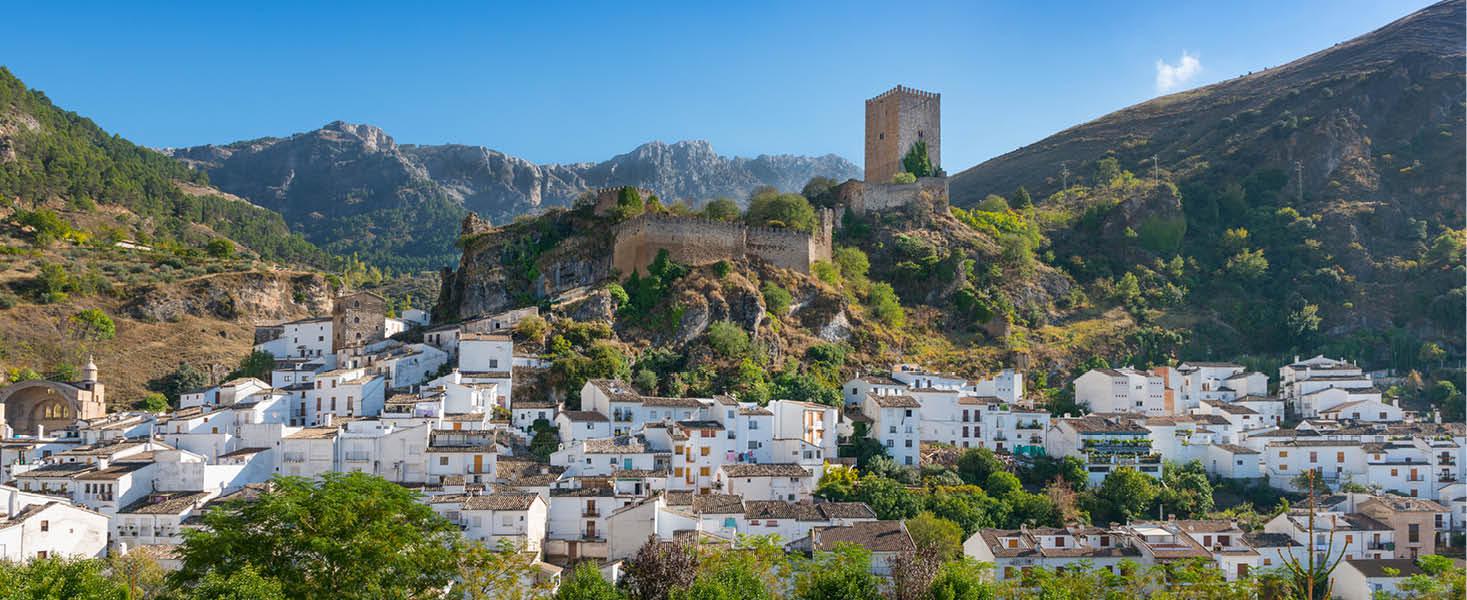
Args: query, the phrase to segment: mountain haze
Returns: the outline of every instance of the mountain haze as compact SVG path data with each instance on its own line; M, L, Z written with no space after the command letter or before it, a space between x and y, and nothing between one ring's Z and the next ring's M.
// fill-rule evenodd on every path
M295 229L327 249L339 253L358 253L371 260L400 267L437 267L451 260L458 221L470 210L498 224L550 207L569 205L579 194L602 187L633 185L648 189L668 201L683 200L695 203L718 197L743 198L760 185L796 191L813 176L826 176L840 180L860 176L857 166L835 155L816 157L766 154L753 158L720 156L707 141L651 142L602 162L541 165L482 146L398 144L378 127L336 121L316 130L281 138L270 138L170 150L171 155L206 172L218 187L283 214Z

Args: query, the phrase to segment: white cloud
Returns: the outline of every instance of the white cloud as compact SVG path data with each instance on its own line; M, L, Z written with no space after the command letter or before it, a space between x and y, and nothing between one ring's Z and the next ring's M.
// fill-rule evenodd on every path
M1174 66L1158 58L1155 65L1156 71L1155 84L1157 93L1166 93L1177 90L1192 81L1202 70L1202 65L1197 57L1184 50L1179 60Z

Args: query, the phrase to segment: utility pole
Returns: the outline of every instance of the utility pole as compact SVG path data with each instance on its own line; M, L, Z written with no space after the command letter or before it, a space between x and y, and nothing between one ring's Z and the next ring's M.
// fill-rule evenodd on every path
M1067 179L1070 173L1067 166L1067 161L1062 163L1062 191L1068 189Z
M1153 187L1159 185L1159 161L1158 156L1154 154L1151 158L1152 158L1153 162Z
M1296 173L1297 193L1296 203L1301 206L1303 202L1303 188L1302 165L1302 161L1296 161L1295 164Z

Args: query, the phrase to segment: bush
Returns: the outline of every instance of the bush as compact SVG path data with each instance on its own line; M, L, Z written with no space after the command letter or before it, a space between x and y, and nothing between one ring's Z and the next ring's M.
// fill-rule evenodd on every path
M833 261L843 277L853 280L860 280L865 278L869 270L869 258L861 249L853 247L837 247L833 254Z
M815 261L811 266L812 275L821 281L833 286L839 286L842 281L840 271L837 266L829 262L823 261Z
M761 289L761 293L764 299L768 311L773 314L779 316L785 315L788 311L792 302L792 296L787 290L771 282L765 282Z
M549 330L549 326L545 319L536 315L529 315L518 322L515 327L515 333L521 337L521 339L534 342L540 342Z
M116 333L116 327L114 321L102 310L93 308L81 311L70 317L69 322L72 330L77 337L88 340L106 340L114 338Z
M701 214L705 218L723 221L733 221L739 218L741 212L737 203L727 198L719 198L711 201L704 207Z
M236 249L234 244L229 240L221 238L216 238L208 242L205 247L206 253L210 256L217 259L227 259L234 256Z
M771 189L763 189L751 199L745 218L750 225L786 228L809 233L814 230L817 220L814 208L805 198L797 194L780 194Z
M136 409L153 413L164 413L171 409L168 399L163 394L156 392L150 392L141 398L136 404Z
M905 313L892 286L885 282L875 284L871 290L869 301L870 308L873 316L883 323L891 327L902 327L905 323Z
M710 346L721 355L728 358L734 358L742 356L749 350L749 338L746 332L739 326L729 321L719 321L710 325L706 333Z
M908 172L898 172L893 175L890 180L890 183L897 184L910 184L915 183L917 179L916 176Z

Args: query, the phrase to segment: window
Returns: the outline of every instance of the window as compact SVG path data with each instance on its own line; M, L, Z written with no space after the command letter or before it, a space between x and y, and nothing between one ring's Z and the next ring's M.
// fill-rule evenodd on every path
M1288 456L1288 452L1283 450L1282 449L1279 453L1279 457L1282 458L1287 458Z
M904 412L904 417L911 417L912 413L911 409L905 409Z
M489 365L491 369L498 368L498 360L496 359L492 359L488 362L490 363Z
M886 439L886 446L889 448L894 447L894 440L890 439Z
M736 522L735 518L729 517L724 519L723 524L723 528L736 528Z
M909 440L905 440L905 447L910 448L912 447L912 440L908 439Z
M1408 542L1412 543L1416 543L1420 541L1420 524L1412 523L1408 525Z
M42 520L40 523L40 531L45 532L49 531L49 520Z
M706 446L700 448L700 456L709 456L710 452L710 448Z
M706 466L702 466L704 467L700 467L699 472L700 476L709 476L710 472L710 468Z
M1313 464L1318 462L1318 453L1311 450L1310 455L1310 463Z
M1340 463L1344 462L1345 458L1345 453L1342 451L1338 452L1337 453L1336 458L1336 462L1340 462Z
M444 457L440 457L439 462L440 466L447 466L449 460L447 456L442 456Z
M749 429L752 430L757 430L759 429L758 425L759 425L758 421L751 420L749 423Z

